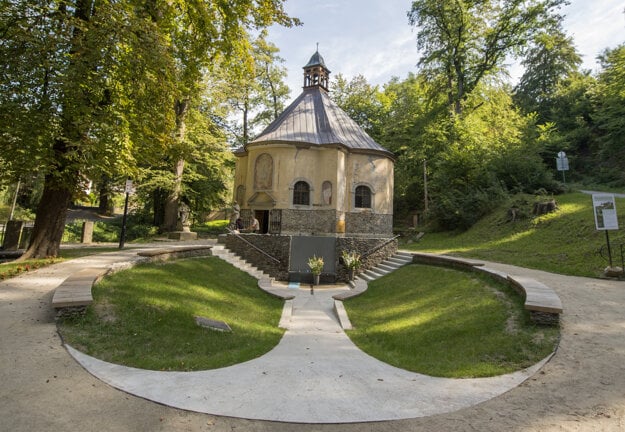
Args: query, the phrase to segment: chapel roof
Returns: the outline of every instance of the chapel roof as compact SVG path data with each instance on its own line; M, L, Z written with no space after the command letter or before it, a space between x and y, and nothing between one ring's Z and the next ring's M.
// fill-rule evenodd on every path
M346 148L350 151L368 153L381 153L393 159L393 154L376 142L330 98L326 89L323 84L305 86L302 93L262 132L254 139L248 143L245 147L272 143L301 144L316 146L337 146ZM304 68L305 70L311 66L322 66L328 72L322 57L317 51Z

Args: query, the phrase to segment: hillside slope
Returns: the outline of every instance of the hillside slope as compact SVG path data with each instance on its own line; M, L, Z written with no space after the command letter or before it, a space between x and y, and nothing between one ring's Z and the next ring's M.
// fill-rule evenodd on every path
M598 252L603 248L605 256L606 235L604 231L597 231L595 227L591 196L580 192L573 192L555 197L559 208L553 213L536 217L532 216L531 211L535 198L531 196L517 196L480 221L465 233L428 233L417 243L402 245L406 249L426 252L443 253L510 264L568 275L599 277L609 262ZM619 230L608 232L612 249L613 265L622 265L621 248L625 253L625 198L616 197L616 206L619 217ZM515 221L510 221L509 210L515 204L525 216Z

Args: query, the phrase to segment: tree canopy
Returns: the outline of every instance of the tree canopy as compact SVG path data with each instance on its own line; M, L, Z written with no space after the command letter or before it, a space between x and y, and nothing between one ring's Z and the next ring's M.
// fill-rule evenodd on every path
M3 130L1 162L7 177L18 178L25 172L41 172L45 178L30 246L24 257L57 256L67 208L86 176L136 175L140 167L148 167L169 156L179 171L174 176L182 175L181 159L193 149L186 137L186 122L192 100L196 100L205 74L220 55L237 56L243 64L250 61L248 31L276 24L289 26L298 23L284 13L282 1L271 2L240 0L227 2L181 1L162 2L129 0L81 0L38 3L16 0L0 4L0 55L7 60L0 72L0 126ZM179 181L176 177L174 195L179 193Z

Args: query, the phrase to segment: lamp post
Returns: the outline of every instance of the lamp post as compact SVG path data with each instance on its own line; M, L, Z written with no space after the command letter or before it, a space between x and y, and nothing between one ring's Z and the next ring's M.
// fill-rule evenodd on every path
M128 179L125 186L125 199L124 210L123 214L121 231L120 236L119 249L123 249L125 241L126 231L126 226L128 207L129 196L132 190L132 180Z

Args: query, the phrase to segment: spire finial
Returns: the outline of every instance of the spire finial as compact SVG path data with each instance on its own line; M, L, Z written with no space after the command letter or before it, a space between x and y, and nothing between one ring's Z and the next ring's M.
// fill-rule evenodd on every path
M316 45L316 49L317 53L319 51L318 47L319 49L319 42L317 42Z

